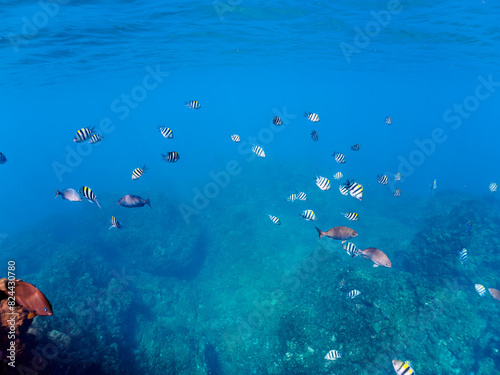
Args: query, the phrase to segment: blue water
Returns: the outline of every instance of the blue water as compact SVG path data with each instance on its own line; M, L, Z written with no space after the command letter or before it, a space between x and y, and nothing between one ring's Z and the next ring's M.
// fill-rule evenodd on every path
M281 274L287 269L295 269L318 245L314 224L325 230L336 225L351 225L360 233L358 247L383 247L394 262L386 283L408 278L397 273L416 272L407 259L415 249L409 244L435 222L441 225L455 206L479 207L482 212L467 211L448 232L457 247L477 245L477 259L470 250L473 266L465 275L454 254L445 260L456 267L450 273L468 293L471 305L478 301L473 286L486 274L491 288L500 288L497 257L487 252L479 237L488 238L490 249L495 248L499 222L495 194L487 190L490 182L500 183L498 136L500 74L499 5L492 1L413 1L259 2L235 1L165 2L122 1L0 2L2 67L0 71L0 150L9 160L0 167L0 237L2 260L16 259L22 278L43 286L57 313L52 317L37 317L50 321L50 328L62 330L61 319L70 316L87 289L81 281L90 274L92 288L107 288L114 270L135 269L129 299L137 302L122 302L120 317L109 328L112 305L99 306L100 330L122 330L130 347L106 354L115 360L87 373L116 373L123 370L171 374L173 361L178 374L311 373L361 371L347 363L375 360L372 353L353 359L345 347L343 364L325 369L323 337L315 337L320 360L295 359L298 367L291 368L283 358L297 346L280 347L287 341L277 328L285 322L276 314L244 344L238 340L230 349L224 333L234 336L236 322L272 291L283 289ZM500 363L497 352L470 348L471 356L448 361L457 372L482 374L479 363ZM74 203L53 198L56 190L91 186L103 210L88 202ZM429 349L409 344L405 351L376 355L378 373L390 373L392 356L404 358ZM363 202L339 195L338 184L349 178L362 183L365 189ZM94 146L72 142L77 129L94 126L105 139ZM128 210L115 204L124 193L150 197L152 206ZM422 361L411 361L417 373L444 373L446 366L431 370L423 354L413 355ZM168 253L169 262L159 263L159 244L168 243L183 250ZM289 315L302 296L293 290L279 315ZM471 241L456 229L476 214ZM316 174L332 180L332 191L322 192L314 185ZM309 201L289 203L283 199L293 192L307 191ZM318 222L302 222L298 216L303 209L314 209ZM159 154L177 150L181 159L176 163L164 163ZM356 210L362 218L359 223L349 223L339 213ZM165 140L156 129L160 125L172 128L175 139ZM146 165L149 169L138 181L131 181L132 169ZM126 229L108 231L110 215L116 216ZM255 159L249 147L260 143L267 157ZM345 154L347 162L339 166L331 156L334 150ZM272 226L265 214L280 216L282 228ZM162 349L155 342L165 339L180 351ZM388 174L390 186L377 185L377 174ZM47 371L59 373L68 368L56 361ZM184 106L190 100L198 100L203 107L195 111ZM319 113L320 123L311 123L303 112ZM366 277L377 277L367 262L361 263ZM489 297L488 311L499 313L498 303ZM102 352L88 357L89 363L102 363ZM277 114L285 121L280 128L271 123ZM338 277L346 267L357 268L337 261ZM243 141L236 145L228 136L238 133ZM339 281L332 276L317 283L335 284ZM73 291L62 291L58 283L72 285ZM316 129L320 141L313 142L309 133ZM345 175L340 182L332 178L337 170ZM70 264L72 258L83 262L81 269ZM396 187L402 190L401 200L392 196ZM403 179L394 183L393 175L401 171ZM158 258L142 264L155 250ZM356 142L362 146L359 152L349 150ZM52 269L58 270L58 277L49 281ZM438 188L432 193L430 187L436 178ZM149 311L136 316L141 305ZM494 328L484 326L482 336ZM144 350L142 362L136 350ZM259 341L249 350L250 340ZM114 342L110 333L106 346ZM154 336L157 329L165 338Z

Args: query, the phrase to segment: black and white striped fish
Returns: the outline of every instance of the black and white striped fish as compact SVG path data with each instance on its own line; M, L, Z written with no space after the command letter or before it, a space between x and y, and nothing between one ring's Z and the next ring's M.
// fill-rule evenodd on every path
M482 297L485 295L486 291L485 287L483 285L479 284L475 284L475 288L478 294Z
M305 112L304 115L307 119L313 122L320 122L319 115L315 113L311 113Z
M95 144L103 140L104 137L98 134L93 134L90 139L89 142L91 144Z
M351 145L351 150L355 151L359 151L361 146L359 145L361 144L356 144L352 146Z
M295 193L291 194L287 199L287 201L292 202L293 202L298 199L297 194Z
M387 175L383 174L385 175L378 175L377 178L377 182L382 185L387 185L388 183L388 179Z
M162 160L172 163L178 161L180 158L179 154L175 151L171 151L173 152L168 152L166 155L162 154Z
M330 350L325 357L325 359L330 360L335 360L342 357L342 353L336 350Z
M239 143L241 140L239 135L235 134L231 135L231 140L237 143Z
M460 251L460 259L462 264L465 265L465 264L467 260L467 250L468 249L464 248Z
M342 244L342 248L345 250L346 250L347 254L352 258L357 257L355 256L360 256L359 248L358 248L351 242L346 242Z
M191 100L193 101L185 102L185 105L192 109L197 109L201 108L201 104L197 101L195 100Z
M352 290L346 294L346 299L352 299L356 297L362 293L358 290L354 289L355 290Z
M306 201L307 199L307 194L304 192L299 192L299 195L298 193L297 198L301 201Z
M489 184L489 190L492 192L496 192L498 187L497 183L493 182Z
M339 187L339 191L340 191L342 195L347 196L349 193L349 191L347 187L343 185L340 185Z
M341 153L335 152L334 150L334 153L332 155L334 158L336 162L341 164L345 163L345 155Z
M279 218L275 216L268 214L269 217L274 224L281 225L281 222Z
M414 375L414 370L413 370L409 361L405 361L405 362L395 359L391 362L393 363L393 367L396 372L397 375Z
M312 140L316 142L317 140L318 142L319 137L318 133L314 130L311 134L311 136Z
M393 195L396 197L399 197L401 194L401 188L400 190L399 188L395 190Z
M167 139L172 139L173 137L173 132L170 128L166 127L159 126L161 127L158 128L162 136Z
M112 227L119 229L123 228L123 227L113 215L111 218L111 225L109 229L114 228Z
M283 124L282 120L279 116L275 116L273 119L273 124L277 125L278 126L282 125Z
M262 147L255 145L253 147L252 145L252 150L257 156L261 157L265 157L265 153Z
M336 179L337 180L342 178L343 176L344 175L340 172L338 172L333 175L334 179Z
M80 143L85 141L91 137L94 132L94 128L80 128L76 133L74 138L74 142Z
M80 189L79 193L85 197L89 202L93 203L94 201L100 209L101 207L98 202L95 194L88 186L84 186Z
M316 184L322 191L328 190L331 188L331 184L329 180L325 177L320 176L316 176Z
M348 213L343 213L341 214L345 216L344 217L351 221L358 221L359 219L359 215L357 213L353 212L346 212Z
M363 192L363 186L353 180L349 181L348 179L346 185L350 195L355 198L361 201L362 200Z
M306 210L301 213L301 217L308 221L313 221L317 220L316 217L315 213L311 210Z
M132 180L136 180L140 178L145 172L147 169L145 165L144 164L143 168L135 168L132 173Z

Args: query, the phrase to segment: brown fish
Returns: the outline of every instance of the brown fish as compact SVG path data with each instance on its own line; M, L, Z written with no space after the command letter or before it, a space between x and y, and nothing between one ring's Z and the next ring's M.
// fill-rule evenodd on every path
M349 239L356 237L358 234L356 231L350 228L343 226L340 226L332 228L325 232L321 231L319 228L315 227L317 230L319 234L319 238L321 239L322 237L326 236L331 239L338 240L342 240L342 243Z
M373 261L374 263L373 267L383 266L391 269L392 265L390 260L385 253L378 249L373 247L371 247L363 250L359 250L359 252L363 254L364 258L368 259Z
M33 319L35 316L40 315L45 316L53 314L52 306L43 293L33 285L27 282L20 280L16 280L15 287L15 299L16 303L24 308L24 309L29 311L28 319Z
M498 290L493 288L489 288L488 290L492 297L497 300L500 301L500 290Z

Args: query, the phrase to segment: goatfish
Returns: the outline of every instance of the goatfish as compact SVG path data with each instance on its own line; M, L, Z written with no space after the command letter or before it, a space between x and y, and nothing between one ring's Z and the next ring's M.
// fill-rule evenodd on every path
M404 362L400 360L396 359L392 360L393 367L397 374L398 375L410 375L414 374L414 370L412 369L409 361Z
M186 106L192 109L197 109L201 108L201 104L197 101L196 100L192 100L188 102L185 102L185 106Z
M49 316L53 315L53 311L52 306L44 294L37 288L33 285L27 282L20 280L15 280L15 302L29 312L28 319L33 319L36 315L45 316Z
M500 301L500 291L496 289L492 288L489 288L488 290L491 296L495 299L499 301Z
M71 201L76 202L82 201L82 199L79 193L75 190L71 188L70 188L60 191L56 189L56 193L55 198L60 195L62 199Z
M370 260L374 263L373 267L383 266L391 269L392 265L390 260L384 252L376 248L372 247L363 250L359 250L359 251L363 256L365 259L369 259Z
M109 229L113 228L113 227L118 229L122 229L123 227L113 215L111 218L111 225Z
M319 239L320 239L326 236L327 237L334 240L340 240L343 242L342 243L349 239L356 237L358 234L356 231L350 228L343 226L339 226L332 228L325 232L321 231L319 228L315 227L317 230L319 234Z
M127 208L131 208L142 207L147 204L151 209L150 199L144 199L138 196L132 195L124 195L118 202L118 204L122 206Z
M87 186L83 186L80 190L80 194L82 194L89 202L93 203L95 202L99 208L101 208L94 192Z
M91 137L94 132L94 128L80 128L76 133L74 138L74 142L80 143L85 141Z

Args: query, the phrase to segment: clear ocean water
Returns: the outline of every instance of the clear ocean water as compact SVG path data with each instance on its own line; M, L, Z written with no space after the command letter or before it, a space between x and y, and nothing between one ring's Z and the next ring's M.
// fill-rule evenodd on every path
M0 151L8 160L0 166L0 257L6 278L8 260L16 262L16 277L36 285L52 303L54 315L36 317L31 326L30 343L46 360L36 368L31 359L19 364L40 374L396 374L391 360L408 361L416 374L500 374L499 302L487 290L500 288L500 204L491 183L500 183L499 149L500 89L500 6L495 1L338 1L316 2L223 1L42 1L0 1L2 68L0 72ZM392 267L372 267L372 260L348 256L337 239L319 238L315 226L322 230L347 225L359 234L350 241L361 249L377 247L391 259ZM90 186L100 204L53 199L57 190ZM95 144L73 142L77 129L94 127L104 140ZM349 179L363 185L363 200L341 195L338 187ZM150 199L151 207L125 208L116 204L127 193ZM316 176L328 177L332 188L323 192L315 184ZM169 164L160 155L177 150L180 160ZM289 202L287 196L305 191L308 200ZM302 220L301 211L314 210L317 221ZM175 137L166 140L157 127L170 127ZM148 167L139 180L131 180L134 168ZM331 349L342 353L337 360L324 359ZM261 145L266 157L257 157L250 147ZM348 221L342 213L359 213L359 221ZM346 162L339 165L331 155L343 152ZM320 122L309 121L303 113L318 113ZM354 288L362 293L355 299L344 298ZM378 184L377 175L388 175L388 185ZM112 215L124 226L110 229ZM194 99L202 105L198 110L185 105ZM467 261L461 263L459 251L468 249ZM476 292L475 283L485 286L485 296ZM277 215L282 225L275 225L267 215ZM272 124L275 116L281 117L283 125ZM230 135L239 134L241 142L232 142ZM49 345L56 345L57 352L47 354Z

